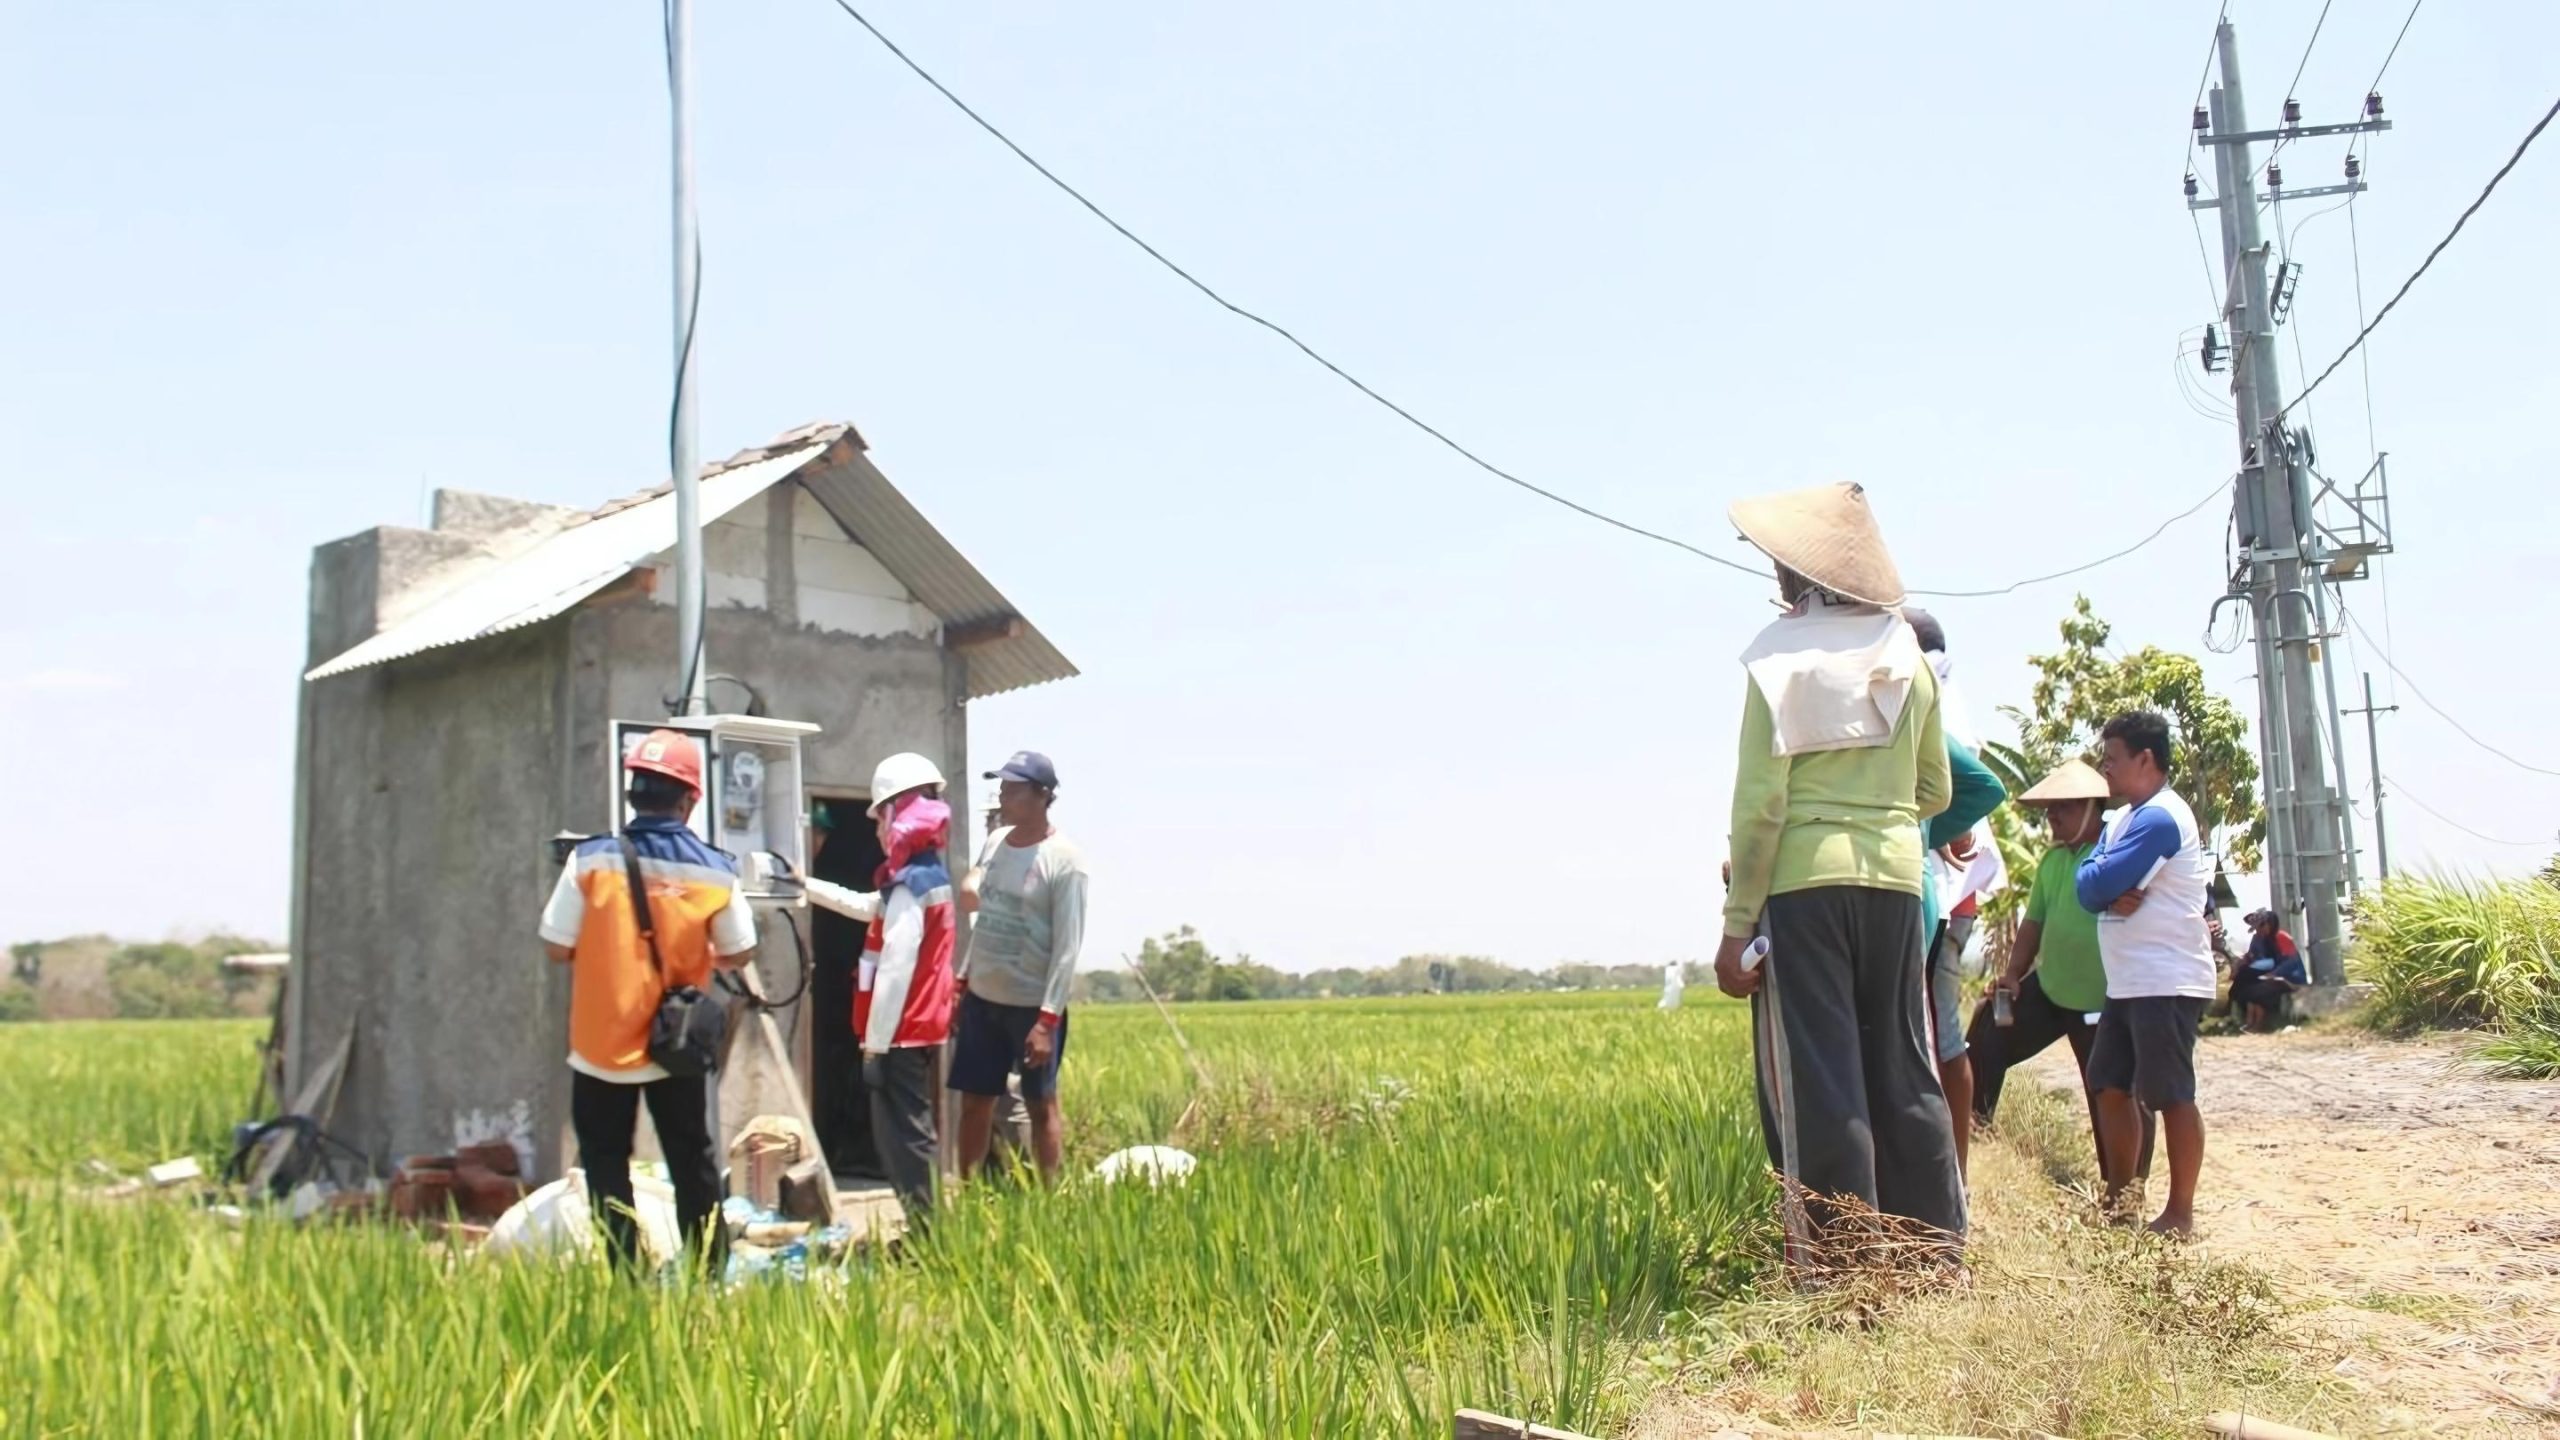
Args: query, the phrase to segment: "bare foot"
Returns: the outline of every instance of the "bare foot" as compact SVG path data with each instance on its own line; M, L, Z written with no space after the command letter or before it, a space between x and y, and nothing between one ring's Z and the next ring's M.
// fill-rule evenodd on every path
M2192 1213L2175 1214L2165 1211L2146 1227L2149 1233L2161 1236L2181 1244L2190 1243L2196 1238Z

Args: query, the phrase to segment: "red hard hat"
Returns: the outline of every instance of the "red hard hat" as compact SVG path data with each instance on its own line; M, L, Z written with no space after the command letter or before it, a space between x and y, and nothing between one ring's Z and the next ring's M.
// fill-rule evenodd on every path
M625 769L632 771L649 771L673 780L698 793L703 789L703 765L700 747L693 738L672 729L658 729L645 736L626 758Z

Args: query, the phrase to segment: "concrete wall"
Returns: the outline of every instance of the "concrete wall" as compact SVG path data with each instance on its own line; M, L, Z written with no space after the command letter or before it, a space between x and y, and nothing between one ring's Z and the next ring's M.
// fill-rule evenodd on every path
M445 1152L473 1116L565 1106L566 972L544 961L531 929L556 875L543 846L562 812L559 766L565 620L307 685L296 917L296 1081L331 1053L351 1023L355 1041L330 1128L386 1166L406 1154ZM536 1163L548 1170L559 1158L537 1148Z
M790 481L752 499L704 528L705 592L709 609L745 608L769 611L787 628L806 626L826 632L869 637L913 636L930 640L939 635L940 623L871 553L852 540L801 483ZM673 553L667 552L651 558L652 592L659 604L672 605L676 592Z

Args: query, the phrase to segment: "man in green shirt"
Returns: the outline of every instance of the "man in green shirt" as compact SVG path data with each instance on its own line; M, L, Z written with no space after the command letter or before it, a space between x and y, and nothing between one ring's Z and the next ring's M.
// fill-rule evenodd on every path
M2019 804L2041 813L2053 842L2037 866L2004 971L1996 983L1994 996L1977 1009L1966 1036L1975 1082L1973 1112L1986 1126L1993 1120L2007 1071L2041 1053L2057 1040L2067 1040L2081 1069L2095 1137L2097 1099L2084 1082L2097 1016L2106 1001L2106 980L2098 949L2097 917L2077 903L2076 871L2098 839L2109 788L2106 779L2085 762L2072 759L2020 795ZM2135 1178L2147 1178L2154 1142L2154 1120L2145 1110ZM2117 1177L2105 1176L2112 1190Z
M1898 606L1905 591L1859 486L1836 485L1737 502L1729 514L1744 538L1775 560L1784 612L1743 654L1748 678L1729 840L1732 872L1715 972L1725 994L1753 997L1755 1051L1764 1105L1785 1186L1787 1258L1798 1267L1823 1268L1872 1260L1868 1211L1904 1220L1943 1243L1931 1252L1946 1259L1960 1245L1967 1218L1951 1123L1929 1037L1922 948L1923 822L1949 807L1952 779L1935 678ZM1754 936L1767 939L1766 959L1744 966Z

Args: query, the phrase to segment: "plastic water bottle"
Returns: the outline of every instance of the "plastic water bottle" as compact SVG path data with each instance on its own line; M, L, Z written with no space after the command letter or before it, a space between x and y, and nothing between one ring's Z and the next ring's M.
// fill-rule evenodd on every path
M1740 967L1745 974L1755 972L1770 953L1770 945L1766 936L1756 936L1747 946L1740 959Z
M1995 990L1993 1005L1993 1018L1996 1026L2007 1027L2014 1025L2014 1010L2011 996L2006 989Z

